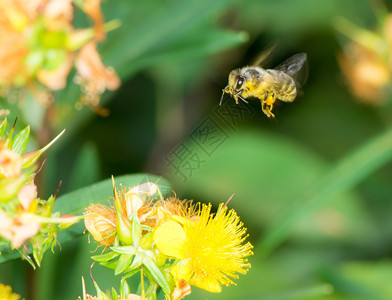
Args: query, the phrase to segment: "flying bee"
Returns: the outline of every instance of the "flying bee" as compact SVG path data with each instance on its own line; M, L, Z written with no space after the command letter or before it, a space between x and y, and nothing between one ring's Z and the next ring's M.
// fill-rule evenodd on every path
M272 111L276 99L286 102L290 102L294 101L306 79L307 75L307 53L299 53L292 56L273 69L264 69L258 66L248 66L231 71L229 75L228 84L223 90L222 96L220 102L221 105L224 95L228 94L232 96L237 104L241 101L248 103L245 99L252 97L258 98L261 102L262 110L267 117L276 117Z

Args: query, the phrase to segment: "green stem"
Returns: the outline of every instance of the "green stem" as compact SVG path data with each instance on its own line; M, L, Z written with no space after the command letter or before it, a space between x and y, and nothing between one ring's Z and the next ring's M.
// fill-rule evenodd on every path
M297 300L314 299L320 297L326 296L327 295L331 295L333 292L333 288L331 285L327 284L323 284L323 285L316 286L299 290L281 293L271 296L262 299L269 300Z
M392 127L377 137L367 142L345 157L330 170L324 177L317 181L314 185L295 196L291 205L270 226L263 241L261 242L259 250L263 256L269 255L290 233L290 232L298 222L315 211L321 206L336 198L339 195L351 189L377 169L392 159Z

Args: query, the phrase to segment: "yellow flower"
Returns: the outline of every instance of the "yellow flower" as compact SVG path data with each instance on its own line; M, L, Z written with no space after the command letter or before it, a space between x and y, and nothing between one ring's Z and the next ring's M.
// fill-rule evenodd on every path
M3 300L16 300L20 299L20 296L18 294L12 293L12 290L10 286L5 286L7 285L0 284L0 299Z
M157 227L154 233L154 240L159 251L166 256L178 259L179 263L171 268L171 273L177 285L184 280L190 284L211 292L221 292L221 284L228 285L235 283L230 278L238 278L237 273L245 274L251 266L245 257L252 255L252 250L253 246L248 242L244 244L245 239L247 238L246 231L236 213L233 209L228 211L226 206L220 205L216 214L211 214L211 204L208 205L202 204L201 209L192 217L189 213L194 214L194 206L191 205L186 213L181 216L165 221Z

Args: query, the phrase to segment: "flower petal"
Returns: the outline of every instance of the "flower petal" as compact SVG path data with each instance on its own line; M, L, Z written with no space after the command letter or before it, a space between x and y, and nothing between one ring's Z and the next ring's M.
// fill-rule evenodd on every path
M217 293L221 292L221 285L218 280L212 277L207 278L205 277L194 277L188 282L192 285L208 291L210 292Z
M17 176L21 174L22 166L22 161L21 156L14 152L6 148L2 148L4 149L0 149L0 178L4 178Z
M37 192L37 186L33 183L29 183L31 184L24 185L18 193L18 197L21 204L24 210L26 211L29 209L31 202L35 199Z
M87 86L86 88L87 92L96 93L102 93L106 88L110 90L114 90L118 88L120 84L120 81L114 70L112 68L108 68L104 66L98 53L94 42L90 42L85 45L81 49L76 60L76 66L77 70L81 77L87 81Z
M191 277L193 274L192 267L189 261L190 260L182 260L176 265L171 268L171 273L176 284L179 283L184 280L184 281L188 282Z
M99 42L106 38L105 37L105 33L103 25L104 25L104 18L101 9L100 4L101 0L85 0L82 8L87 15L94 21L94 25L96 38Z
M68 53L66 58L60 66L53 70L47 70L43 68L38 70L37 75L38 80L51 90L60 90L64 88L66 84L67 77L72 68L73 62L73 55L70 53Z
M165 222L157 227L154 233L153 238L156 243L158 250L165 255L170 257L179 258L184 258L183 247L187 240L186 235L181 225L174 221L169 220Z

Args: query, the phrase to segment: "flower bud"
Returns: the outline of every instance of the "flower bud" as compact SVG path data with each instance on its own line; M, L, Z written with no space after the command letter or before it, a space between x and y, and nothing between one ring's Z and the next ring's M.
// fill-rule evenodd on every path
M87 208L84 221L85 223L85 227L97 242L104 246L109 246L113 244L115 239L116 225L116 220L115 211L112 209L103 205L97 204L92 204Z
M121 212L117 211L117 234L119 238L120 241L126 245L132 245L133 241L132 234L132 224L128 219L128 218L124 216Z

